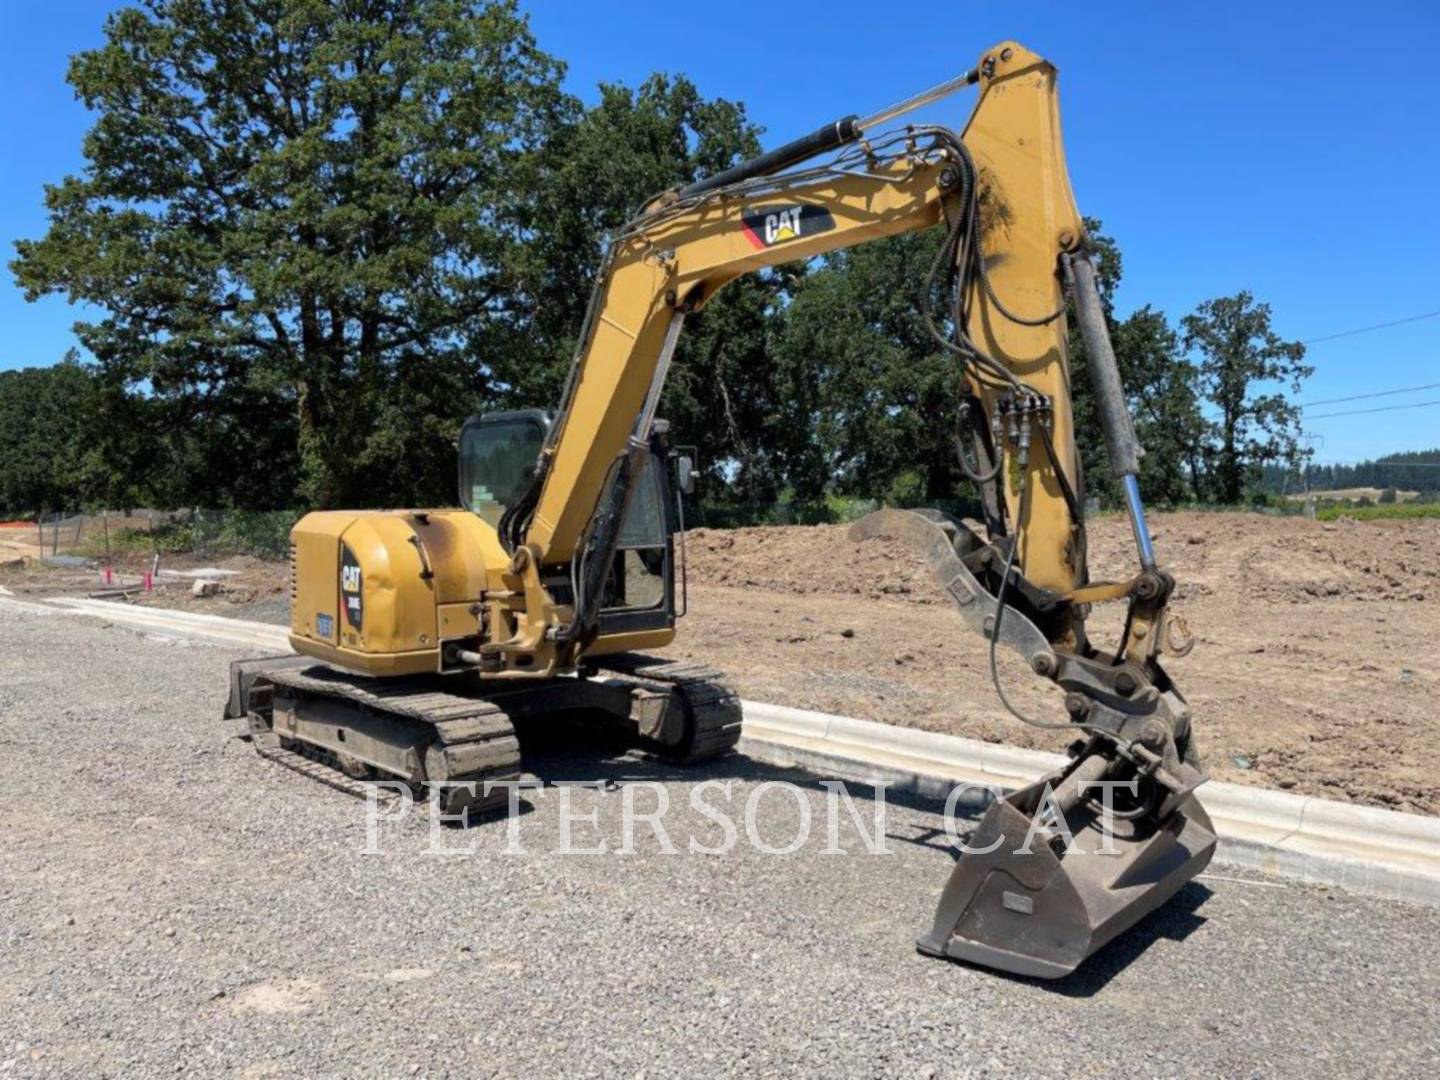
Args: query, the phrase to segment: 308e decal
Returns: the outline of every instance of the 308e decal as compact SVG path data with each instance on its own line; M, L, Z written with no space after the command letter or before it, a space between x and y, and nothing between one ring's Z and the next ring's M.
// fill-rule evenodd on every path
M830 231L836 227L830 211L821 206L802 204L801 205L758 207L744 213L742 219L745 234L755 248L761 250L789 241Z

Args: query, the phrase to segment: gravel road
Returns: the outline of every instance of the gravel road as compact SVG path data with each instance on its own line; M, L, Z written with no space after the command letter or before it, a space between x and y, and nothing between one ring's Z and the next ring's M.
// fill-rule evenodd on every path
M377 854L367 855L366 805L261 760L218 717L230 649L156 638L86 620L53 618L0 606L0 1076L358 1076L829 1074L918 1076L1433 1075L1440 1064L1440 912L1328 891L1208 875L1065 983L1032 983L919 957L912 949L951 864L933 807L889 807L886 855L865 854L848 816L839 825L847 855L822 855L826 793L811 778L738 759L677 775L595 738L579 748L539 729L525 732L528 765L548 784L517 822L522 854L507 853L505 822L432 832L421 814L376 826ZM799 782L818 836L793 856L764 856L743 841L731 855L689 854L686 839L712 846L721 830L687 803L697 781L731 782L729 806L760 797L760 835L774 847L794 835L801 812L792 796L759 785L774 778ZM681 853L667 856L642 824L631 855L559 855L562 803L572 800L575 844L620 846L626 789L642 811L653 804L660 779L674 809L664 822ZM435 841L473 854L433 854ZM601 790L563 782L613 780Z

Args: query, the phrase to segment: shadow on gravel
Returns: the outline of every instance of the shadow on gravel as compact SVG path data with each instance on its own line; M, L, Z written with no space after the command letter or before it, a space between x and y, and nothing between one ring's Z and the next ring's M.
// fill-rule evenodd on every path
M875 799L876 787L854 778L825 777L796 767L775 766L735 753L717 760L690 766L677 766L649 755L624 733L606 722L578 716L516 721L524 771L547 783L614 781L616 786L627 780L685 783L728 778L751 783L782 781L807 790L824 791L823 782L841 778L852 798ZM906 823L907 833L887 831L888 839L956 854L943 827ZM943 802L907 791L887 788L884 795L887 805L942 816ZM957 810L957 819L978 823L979 811Z
M1196 912L1213 894L1213 890L1201 883L1193 881L1183 887L1170 901L1091 956L1071 975L1055 980L1038 979L980 968L998 978L1029 985L1064 997L1087 998L1096 994L1159 940L1182 941L1209 920Z
M756 784L779 780L802 789L821 792L826 778L797 768L784 768L759 762L737 753L712 762L680 767L650 755L608 721L577 715L515 720L516 735L520 743L523 773L552 788L572 784L595 785L606 791L619 791L626 782L691 783L712 780L733 780ZM948 846L943 828L913 826L914 836L887 831L888 839L942 849ZM888 789L885 800L888 805L937 814L943 813L943 805L935 801ZM469 815L464 823L451 819L444 827L460 830L487 826L506 816L504 809ZM876 788L861 781L847 778L843 781L852 799L875 799ZM534 802L521 794L518 809L522 815L534 812Z

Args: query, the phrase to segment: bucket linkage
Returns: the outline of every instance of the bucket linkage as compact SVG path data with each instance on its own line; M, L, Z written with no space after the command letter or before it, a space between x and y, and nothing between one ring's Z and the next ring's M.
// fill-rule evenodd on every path
M1071 630L1079 649L1056 644L1030 616L1022 594L998 612L993 570L997 552L962 523L934 511L881 510L852 525L851 539L885 537L919 550L965 620L982 635L1021 654L1033 670L1063 688L1070 722L1044 726L1071 727L1084 734L1066 767L992 802L965 846L942 893L931 928L916 943L921 952L1047 980L1067 975L1091 954L1163 904L1206 867L1215 850L1216 832L1193 792L1205 779L1190 731L1190 710L1151 653L1113 656L1089 647L1081 631ZM1167 629L1163 608L1173 582L1162 571L1147 571L1125 586L1133 621L1157 621L1161 638Z

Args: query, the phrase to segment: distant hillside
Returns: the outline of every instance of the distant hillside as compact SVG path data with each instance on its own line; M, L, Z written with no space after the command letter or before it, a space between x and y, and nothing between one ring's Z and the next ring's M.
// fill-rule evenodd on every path
M1303 477L1294 471L1275 466L1266 468L1262 486L1266 491L1274 493L1292 493L1303 489L1330 491L1363 488L1387 489L1392 488L1407 492L1434 493L1440 490L1440 448L1391 454L1373 460L1349 464L1309 465Z

